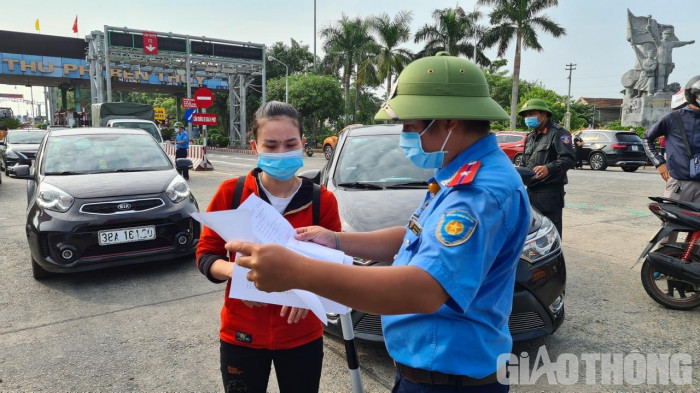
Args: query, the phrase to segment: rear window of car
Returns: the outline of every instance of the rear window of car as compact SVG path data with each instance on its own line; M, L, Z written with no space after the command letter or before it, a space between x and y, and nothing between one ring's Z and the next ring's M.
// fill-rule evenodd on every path
M641 144L642 142L641 138L639 138L636 134L628 133L618 133L616 134L617 140L621 143L628 143Z
M8 133L7 138L7 142L14 144L40 144L46 132L24 132L20 131L18 132L12 132Z
M138 122L115 122L112 127L118 128L141 129L146 131L153 136L156 141L161 142L160 134L157 128L152 123Z
M508 143L515 143L520 142L524 139L524 135L509 135L506 140L507 140Z

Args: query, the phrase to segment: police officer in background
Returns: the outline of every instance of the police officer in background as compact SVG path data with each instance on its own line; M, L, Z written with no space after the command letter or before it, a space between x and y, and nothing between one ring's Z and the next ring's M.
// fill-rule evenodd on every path
M399 146L410 161L418 167L436 170L424 199L404 227L393 227L371 232L333 232L320 227L297 228L297 239L339 249L349 255L369 260L393 262L392 266L371 268L327 263L302 256L277 245L230 242L225 246L230 253L242 252L236 263L253 270L247 276L260 290L282 291L294 288L305 289L359 310L381 315L385 344L398 369L393 392L507 392L509 387L501 354L509 354L513 347L508 325L513 297L515 271L530 222L530 207L522 181L490 130L490 121L507 119L508 115L490 96L486 80L481 70L469 61L443 53L413 61L401 73L391 98L374 119L400 121L403 125Z
M664 116L647 131L642 139L644 148L648 158L654 164L662 178L666 181L665 197L688 202L700 203L700 179L691 177L690 166L690 158L687 153L681 132L685 133L692 156L700 152L700 74L689 80L685 87L684 96L686 100L677 100L674 94L672 101L673 111ZM665 137L666 151L666 159L655 147L655 140L663 136Z
M174 125L175 129L177 133L175 142L176 146L176 155L175 153L176 163L178 158L186 158L188 153L189 141L189 135L183 126L183 123L178 121ZM177 167L177 171L182 175L185 180L189 180L189 174L188 167Z
M538 99L530 99L520 108L519 115L523 116L527 127L532 130L526 138L521 166L527 167L535 172L535 179L529 183L527 189L531 204L544 215L552 221L561 236L562 232L562 215L564 204L564 185L568 183L567 171L574 167L575 158L571 134L565 129L551 120L552 113L545 101Z

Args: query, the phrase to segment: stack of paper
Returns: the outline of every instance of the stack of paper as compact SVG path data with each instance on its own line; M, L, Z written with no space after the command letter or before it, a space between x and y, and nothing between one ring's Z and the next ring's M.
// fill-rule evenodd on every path
M281 245L300 254L316 259L343 264L352 264L352 259L340 251L309 242L302 242L295 239L295 230L287 220L270 205L255 195L250 195L237 209L205 213L192 213L193 218L215 231L224 241L237 240L263 244L272 243ZM310 309L323 323L327 324L326 312L344 314L349 311L348 307L336 302L324 298L307 291L295 289L289 291L268 293L259 290L245 278L249 270L235 264L229 297L245 300Z

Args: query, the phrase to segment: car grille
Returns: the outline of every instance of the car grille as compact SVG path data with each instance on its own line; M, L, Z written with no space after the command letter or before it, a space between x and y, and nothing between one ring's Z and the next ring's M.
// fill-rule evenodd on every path
M358 322L355 326L355 332L373 335L382 335L382 330L381 319L379 315L369 314L365 314Z
M531 312L517 313L511 314L509 320L509 327L511 334L530 331L532 330L544 328L545 324L544 322L538 313L529 311Z
M164 205L163 199L158 198L151 199L133 200L85 204L81 206L80 211L81 213L108 215L113 214L122 214L140 212L157 208Z
M88 258L106 255L112 255L122 253L134 253L167 247L168 248L175 248L165 239L161 238L157 238L153 240L127 243L104 246L95 245L91 246L84 251L81 258Z

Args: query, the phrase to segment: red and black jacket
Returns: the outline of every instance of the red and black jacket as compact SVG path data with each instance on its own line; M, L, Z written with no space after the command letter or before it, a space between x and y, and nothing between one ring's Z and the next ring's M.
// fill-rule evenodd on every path
M225 299L221 314L220 339L227 343L249 347L275 350L292 348L309 343L321 337L323 333L322 324L316 316L310 313L296 324L287 324L287 318L280 316L281 306L271 304L264 307L247 307L242 301L228 297L231 281L227 280ZM213 278L210 273L211 265L218 259L229 260L225 247L225 241L209 228L204 226L197 246L196 263L199 270L211 281L217 283L223 282ZM314 185L310 180L302 178L302 184L288 205L283 215L295 228L313 225L312 201ZM333 231L341 231L341 226L336 199L332 193L321 187L319 218L319 225ZM223 182L213 197L206 212L232 209L234 197L238 177ZM257 167L246 176L241 196L240 204L250 195L254 194L269 203L267 196L261 189L259 174L263 172Z

